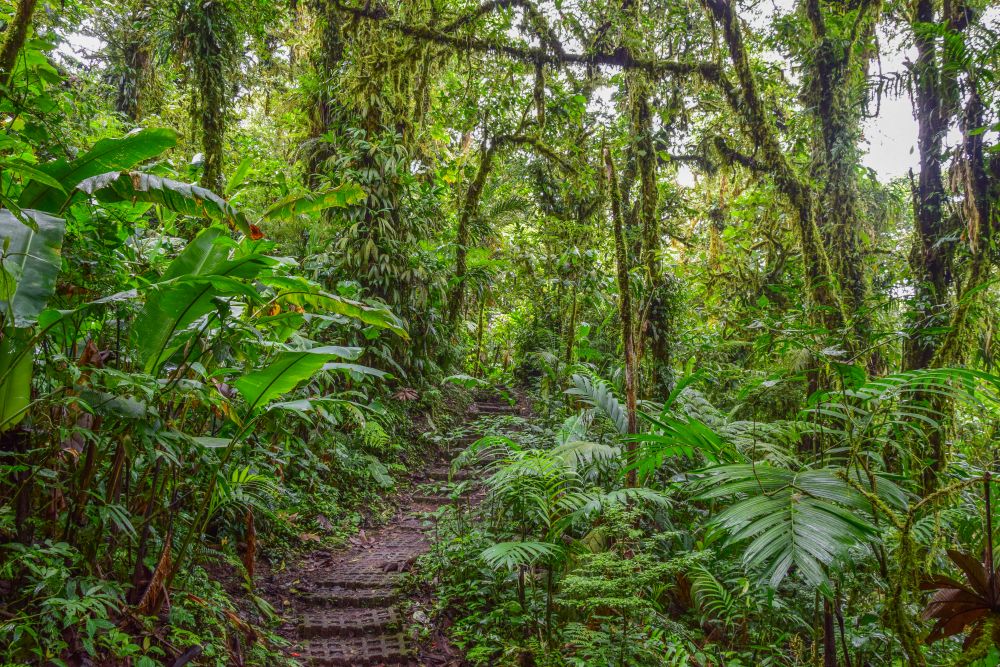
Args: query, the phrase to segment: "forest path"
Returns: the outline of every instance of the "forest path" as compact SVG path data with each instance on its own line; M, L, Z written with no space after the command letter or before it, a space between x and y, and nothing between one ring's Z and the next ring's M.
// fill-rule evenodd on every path
M304 664L322 666L401 666L458 664L460 658L443 647L420 647L407 632L407 620L401 609L400 577L419 556L431 549L428 534L434 529L427 515L452 500L444 483L469 478L469 472L451 476L450 462L466 446L483 435L473 432L458 441L457 451L448 452L436 463L413 476L413 481L431 487L429 491L419 489L403 501L393 520L383 527L365 534L350 548L337 552L320 554L301 567L294 589L299 617L297 655ZM490 400L473 403L466 414L465 424L470 427L480 416L516 414L518 409L502 402ZM478 502L477 492L472 490L471 501Z

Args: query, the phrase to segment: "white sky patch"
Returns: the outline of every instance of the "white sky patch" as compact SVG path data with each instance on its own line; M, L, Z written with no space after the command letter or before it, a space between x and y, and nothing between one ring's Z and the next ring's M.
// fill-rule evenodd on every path
M84 56L102 52L105 48L105 43L96 37L86 35L78 32L67 34L59 43L56 50L57 54L64 58L78 59Z

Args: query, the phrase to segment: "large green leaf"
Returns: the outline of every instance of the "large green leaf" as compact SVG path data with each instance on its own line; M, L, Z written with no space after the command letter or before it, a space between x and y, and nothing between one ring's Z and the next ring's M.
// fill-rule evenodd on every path
M303 351L283 352L277 355L270 365L263 369L246 374L235 383L236 388L250 406L251 411L290 391L323 369L326 364L336 359L344 358L344 351L352 349L336 346L325 346Z
M732 542L748 541L743 558L748 566L763 568L772 586L777 587L793 566L814 586L826 583L826 568L850 547L862 543L874 535L875 529L863 514L870 507L863 495L849 485L831 468L795 471L760 463L721 466L707 470L707 476L699 482L704 490L698 498L704 500L733 497L738 499L712 520L728 534Z
M19 200L20 207L50 212L59 212L78 185L88 178L111 171L129 169L159 155L176 144L177 136L173 130L161 128L139 130L123 137L98 141L90 151L72 161L61 159L39 166L40 171L61 183L61 189L35 179L23 191Z
M231 205L226 200L209 190L193 184L184 183L152 174L135 171L115 171L97 175L83 181L77 186L81 191L96 196L98 200L105 202L140 201L157 204L175 212L194 217L202 217L225 223L248 235L253 233L244 214Z
M223 228L215 226L201 231L168 266L162 277L164 281L185 276L209 275L215 273L218 267L224 262L228 260L231 249L225 242L225 232Z
M269 221L293 218L298 215L318 213L329 208L342 208L363 201L366 195L361 187L353 183L344 183L329 191L302 195L291 195L280 200L266 210L262 219Z
M231 246L222 228L214 227L202 231L167 268L162 281L152 286L146 297L145 305L138 315L133 330L134 338L146 371L152 372L169 357L171 350L170 344L175 335L185 329L199 318L215 309L217 297L241 295L252 301L258 301L258 292L243 280L254 279L263 270L275 264L276 260L256 254L230 259Z
M18 327L28 327L34 323L54 291L57 276L61 268L61 249L65 228L65 220L32 210L22 210L22 214L29 217L34 223L35 229L21 222L8 210L0 208L0 240L5 248L0 273L0 311L6 320L13 316L13 324Z
M133 330L134 340L146 371L152 373L174 352L171 343L175 335L184 330L201 317L217 309L219 297L241 296L250 301L259 301L259 295L251 285L226 275L210 275L206 276L187 276L154 285L147 296L146 304L137 317ZM243 262L232 262L236 266L245 267L249 258Z
M611 420L615 425L619 433L625 434L628 430L627 415L625 409L614 394L612 389L608 383L600 379L593 379L583 374L574 374L572 377L573 387L565 391L566 394L577 396L584 402L596 408Z
M1 334L0 345L0 405L0 432L6 431L19 423L24 417L30 402L30 396L33 356L29 354L23 354L24 346L30 344L31 336L29 330L8 328Z
M322 291L312 282L300 277L292 276L276 276L262 279L262 282L278 290L276 300L316 312L322 312L345 316L375 327L389 330L405 339L410 338L403 324L386 306L371 306Z

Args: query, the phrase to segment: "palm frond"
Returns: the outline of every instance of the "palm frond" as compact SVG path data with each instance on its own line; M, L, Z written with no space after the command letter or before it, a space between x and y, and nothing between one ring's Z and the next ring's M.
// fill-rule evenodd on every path
M826 583L826 568L849 548L864 543L875 535L875 528L863 515L869 508L864 496L846 482L835 468L808 469L798 472L765 464L737 464L710 468L699 482L701 500L734 498L734 502L713 519L713 523L726 532L733 543L750 540L742 557L747 567L763 569L772 587L777 587L793 566L813 585Z
M555 560L566 551L558 545L536 541L510 541L498 543L484 550L480 556L490 568L514 570L522 566L528 566L543 561Z
M572 376L573 387L566 390L566 394L579 397L583 402L594 407L602 414L612 421L619 433L628 433L628 423L626 411L607 382L598 378L591 378L586 375L577 373Z
M490 435L479 439L472 443L456 456L452 463L452 469L457 471L474 463L492 459L505 459L512 453L522 451L521 446L513 440L505 436Z
M621 454L620 448L616 446L594 442L577 440L561 444L551 450L551 454L561 458L572 470L578 470L594 464L606 463L618 460Z

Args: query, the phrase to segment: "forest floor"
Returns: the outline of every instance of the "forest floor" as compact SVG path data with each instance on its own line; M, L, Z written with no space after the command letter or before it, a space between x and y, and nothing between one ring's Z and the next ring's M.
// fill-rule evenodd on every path
M525 408L490 399L474 402L464 418L468 434L457 440L450 451L441 451L423 468L412 473L407 491L398 496L396 513L382 528L361 532L349 540L349 546L341 550L318 549L303 556L297 563L275 576L264 586L265 592L283 612L286 621L279 632L292 642L288 653L304 664L326 666L407 666L450 667L464 664L462 653L448 643L443 626L431 624L421 610L409 615L405 603L414 601L403 593L405 576L420 555L430 550L436 509L453 502L479 503L483 490L474 482L475 470L452 473L449 463L467 446L479 438L474 422L484 415L518 414ZM459 495L448 482L471 481ZM418 607L428 608L434 604L430 599ZM422 624L428 632L418 632Z

